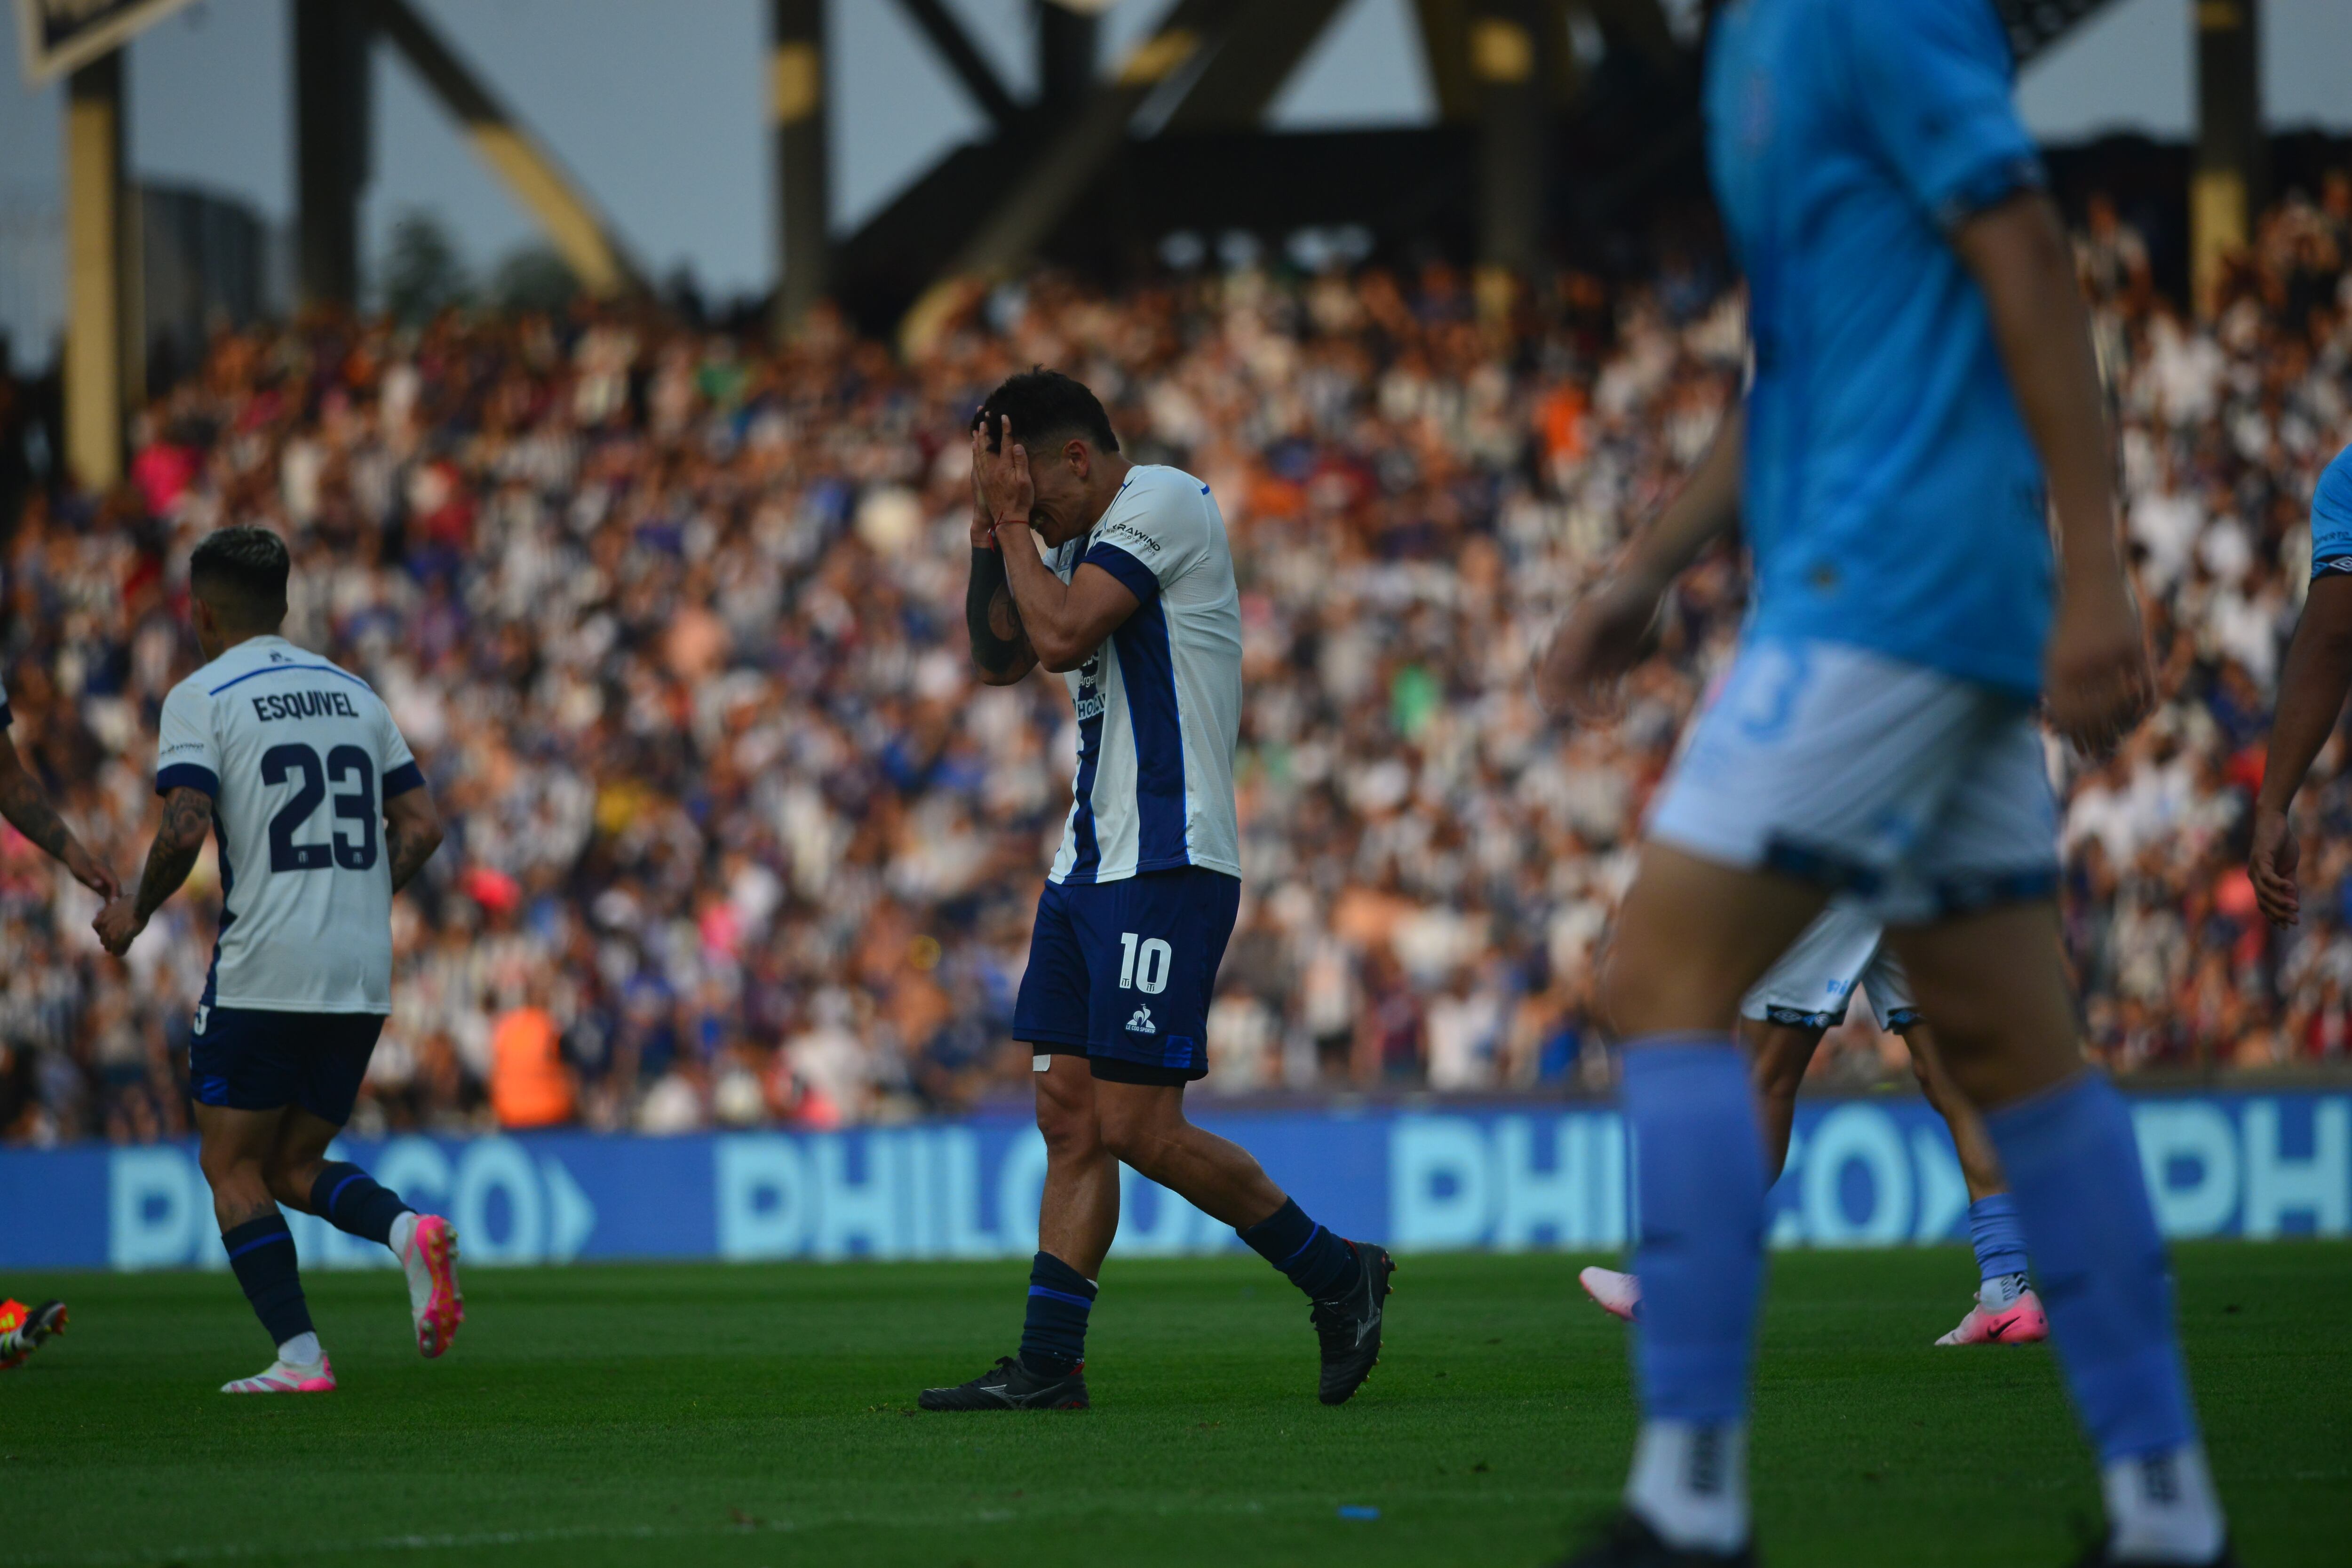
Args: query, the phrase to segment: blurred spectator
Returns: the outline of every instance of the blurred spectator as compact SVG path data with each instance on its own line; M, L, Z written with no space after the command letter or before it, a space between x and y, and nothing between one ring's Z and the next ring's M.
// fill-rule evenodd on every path
M539 1128L567 1123L574 1118L575 1094L571 1072L562 1057L560 1030L552 1016L535 1001L509 1010L497 1018L491 1036L490 1105L500 1127L508 1129Z
M628 306L364 323L325 319L217 337L200 369L142 414L131 483L105 496L45 489L10 470L26 502L0 545L0 649L21 752L95 846L129 866L150 833L152 738L160 698L197 658L184 620L187 550L230 520L278 528L297 552L291 637L364 674L386 698L436 784L450 837L395 913L396 1001L355 1125L448 1131L560 1121L663 1131L778 1121L814 1128L953 1109L1029 1082L1008 1025L1038 880L1065 808L1076 733L1059 682L975 688L963 640L967 411L1005 373L1045 362L1094 384L1138 458L1181 462L1215 487L1231 529L1243 601L1246 694L1238 761L1245 901L1211 1025L1212 1089L1605 1089L1614 1067L1590 1014L1592 964L1679 725L1739 628L1745 577L1727 557L1689 575L1613 729L1561 732L1534 710L1525 674L1555 617L1704 451L1745 354L1742 307L1720 261L1685 234L1612 278L1564 273L1507 327L1481 324L1452 270L1176 273L1104 296L1049 272L1006 283L911 363L825 316L772 352ZM2111 762L2065 759L2066 925L2095 1047L2119 1070L2344 1062L2352 1026L2352 795L2339 739L2305 795L2306 926L2274 937L2241 896L2243 827L2282 646L2304 591L2310 484L2352 434L2352 180L2266 212L2202 326L2154 290L2144 245L2102 200L2090 204L2077 250L2119 414L2124 507L2163 686L2160 711ZM219 873L209 857L125 969L97 952L85 895L0 828L0 1133L16 1140L163 1137L183 1129L185 1022L205 974ZM1837 1033L1816 1069L1841 1084L1899 1078L1901 1059L1861 1021Z

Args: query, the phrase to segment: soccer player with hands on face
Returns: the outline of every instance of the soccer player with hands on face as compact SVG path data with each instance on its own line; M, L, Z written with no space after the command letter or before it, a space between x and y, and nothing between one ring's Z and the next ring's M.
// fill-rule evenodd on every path
M200 1155L230 1267L278 1352L268 1370L224 1385L226 1393L324 1393L337 1385L310 1315L282 1204L389 1247L406 1275L417 1347L428 1358L445 1352L465 1314L455 1272L456 1232L442 1216L417 1214L356 1165L328 1158L329 1146L349 1117L391 1002L390 900L437 848L442 830L421 772L383 703L362 680L282 637L291 561L284 542L266 529L224 528L200 542L189 563L194 626L205 664L170 691L162 710L155 783L164 813L137 889L107 904L95 924L107 951L121 957L193 869L208 832L218 838L222 906L213 964L191 1027L190 1070Z
M1237 915L1241 881L1233 763L1239 728L1242 650L1238 593L1223 520L1206 483L1173 467L1131 464L1094 394L1073 378L1042 368L1011 377L991 394L971 423L974 501L967 619L978 676L988 685L1013 685L1040 665L1065 677L1075 706L1079 744L1072 808L1040 899L1013 1031L1033 1051L1038 1122L1048 1153L1021 1349L965 1384L923 1390L920 1405L932 1411L1085 1407L1084 1342L1098 1276L1118 1224L1120 1162L1233 1227L1308 1297L1321 1351L1318 1397L1334 1405L1352 1396L1377 1362L1392 1261L1381 1247L1342 1239L1311 1220L1242 1148L1188 1121L1184 1087L1206 1075L1205 1023L1216 973Z

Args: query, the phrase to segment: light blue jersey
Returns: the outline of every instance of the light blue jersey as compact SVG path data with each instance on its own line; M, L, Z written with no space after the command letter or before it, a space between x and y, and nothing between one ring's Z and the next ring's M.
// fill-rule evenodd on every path
M1748 283L1756 370L1748 399L1742 522L1754 555L1759 606L1754 635L1832 640L1998 687L2038 691L2054 578L2042 473L1997 353L1983 297L1948 241L1958 222L2042 178L2035 147L2012 110L2009 48L1990 0L1733 0L1714 26L1705 88L1711 172L1727 229Z
M2315 579L2324 573L2352 573L2352 447L2347 447L2325 469L2315 489L2310 522L2312 549L2312 576ZM5 702L0 702L0 714L5 714Z

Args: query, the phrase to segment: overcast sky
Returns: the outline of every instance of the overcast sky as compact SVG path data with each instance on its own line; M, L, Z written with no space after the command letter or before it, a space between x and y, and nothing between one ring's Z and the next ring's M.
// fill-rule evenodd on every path
M688 263L714 295L764 288L771 268L762 106L764 0L416 0L463 53L579 176L656 275ZM201 0L135 41L130 52L132 169L142 177L199 184L243 197L278 222L291 210L285 0ZM949 146L982 132L982 121L890 0L832 0L835 228L854 226ZM2115 128L2184 137L2193 122L2190 0L2113 0L2105 12L2026 73L2020 94L2030 126L2045 140L2064 142ZM376 170L364 206L370 256L399 214L420 206L439 212L478 268L536 237L405 67L386 47L377 53ZM1430 118L1432 100L1406 0L1353 0L1281 96L1275 120L1289 126L1413 122ZM2264 93L2272 124L2352 130L2352 0L2264 0ZM59 89L25 87L11 26L0 32L0 274L9 269L28 215L57 209ZM1032 77L1026 0L950 0L1018 92ZM1167 0L1118 0L1108 19L1109 53L1131 39ZM0 275L0 316L20 315L25 289Z

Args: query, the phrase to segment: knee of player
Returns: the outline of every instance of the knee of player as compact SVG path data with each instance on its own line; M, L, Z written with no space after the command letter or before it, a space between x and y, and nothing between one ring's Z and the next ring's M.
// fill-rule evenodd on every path
M309 1213L310 1193L310 1177L316 1173L307 1169L298 1170L290 1164L273 1163L264 1168L262 1174L271 1196L281 1205Z
M1036 1112L1037 1125L1050 1154L1056 1156L1080 1155L1093 1152L1102 1142L1092 1108L1040 1094Z

